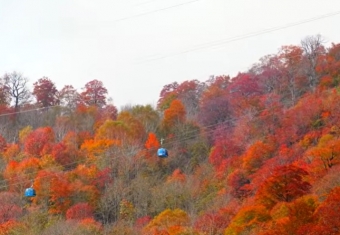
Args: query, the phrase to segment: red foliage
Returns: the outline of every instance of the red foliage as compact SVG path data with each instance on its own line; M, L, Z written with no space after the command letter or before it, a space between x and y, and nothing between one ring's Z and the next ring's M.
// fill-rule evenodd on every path
M41 127L31 132L27 137L24 144L24 148L26 153L37 157L41 156L46 153L50 152L50 148L53 146L49 145L54 142L54 133L52 128L50 127Z
M81 220L87 218L92 218L93 216L93 208L87 203L77 203L69 208L66 213L66 217L68 220L72 219L77 220Z
M339 234L340 232L340 187L335 187L329 194L327 198L319 207L315 215L317 217L318 221L318 225L323 228L330 233L327 234Z
M223 160L231 158L231 157L239 155L242 151L240 147L230 138L224 137L226 138L219 138L216 140L214 145L210 153L209 158L209 162L217 168L219 167Z
M104 170L98 171L92 183L95 186L100 190L104 190L104 188L108 185L113 182L113 180L111 174L111 169L109 168L105 168Z
M57 101L56 99L56 95L57 91L55 84L48 78L47 77L43 77L33 84L34 85L33 94L36 97L37 103L41 104L44 107L55 105Z
M85 84L85 86L84 90L80 95L81 101L87 105L91 106L92 105L100 107L104 106L106 103L106 94L108 93L106 88L104 87L102 82L98 80L93 80Z
M250 181L245 172L239 169L236 169L233 173L229 174L227 181L228 185L231 187L230 192L235 198L243 199L243 198L247 197L250 193L249 188L246 186L250 184Z
M142 228L149 223L152 219L152 217L150 216L144 216L142 217L141 217L137 219L136 218L135 226L140 229Z
M230 219L225 217L222 215L218 213L208 213L201 216L195 221L194 227L195 229L203 234L223 234L223 232L227 226L230 222Z
M62 143L55 144L52 150L52 156L54 157L55 161L61 165L66 166L70 164L71 160L70 156L67 150L67 146L66 145Z
M20 197L18 194L7 192L1 192L0 195L0 224L13 220L15 220L22 216L23 212L22 208L18 204L20 201Z

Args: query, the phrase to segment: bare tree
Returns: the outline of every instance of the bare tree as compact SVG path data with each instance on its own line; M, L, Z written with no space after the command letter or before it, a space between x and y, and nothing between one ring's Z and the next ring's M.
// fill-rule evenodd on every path
M9 87L6 85L5 80L4 78L0 78L0 105L8 105L10 102L10 100Z
M317 35L315 36L309 36L305 38L305 39L301 41L301 45L304 52L305 59L305 63L304 70L308 80L310 88L314 90L315 86L316 86L319 79L319 77L316 71L317 64L320 57L325 51L323 45L324 41L321 36L322 35Z
M16 110L18 109L21 104L24 104L29 102L31 94L29 90L28 89L27 84L29 80L21 74L14 71L15 72L13 72L9 74L8 73L4 75L5 84L9 87L9 92L14 101L14 106Z

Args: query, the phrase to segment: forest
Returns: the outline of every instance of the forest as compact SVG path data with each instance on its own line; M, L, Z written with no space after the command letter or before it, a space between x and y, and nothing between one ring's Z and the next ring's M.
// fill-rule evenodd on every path
M33 90L29 90L29 79L15 70L0 76L0 235L138 235L340 235L340 43L332 43L328 48L320 35L304 37L299 45L281 46L276 53L263 56L246 71L240 72L234 77L226 75L212 76L205 81L191 80L166 84L160 92L157 105L126 105L120 110L107 98L108 90L99 78L86 83L81 91L77 91L71 84L65 85L60 91L49 77L43 77L33 83ZM166 159L157 157L157 149L161 147L167 148L169 155ZM33 187L36 193L36 197L25 197L25 189Z

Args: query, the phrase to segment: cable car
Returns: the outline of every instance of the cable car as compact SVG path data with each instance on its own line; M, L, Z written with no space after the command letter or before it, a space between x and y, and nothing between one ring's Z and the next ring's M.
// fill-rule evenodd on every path
M159 148L157 152L158 157L163 158L169 157L168 156L168 151L164 148Z
M33 187L29 187L31 188L27 188L25 191L25 197L35 197L36 195L36 193Z

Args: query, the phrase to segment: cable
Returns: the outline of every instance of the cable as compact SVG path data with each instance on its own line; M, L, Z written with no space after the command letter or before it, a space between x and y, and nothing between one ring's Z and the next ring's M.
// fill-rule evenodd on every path
M248 116L248 114L247 114L234 118L230 118L222 122L205 126L202 126L202 129L207 129L223 125L225 123L232 121ZM193 138L201 135L203 133L200 133L185 137L184 138L172 140L171 141L166 143L166 144L171 145L173 145L177 143L182 143ZM86 160L84 163L84 160L78 160L67 164L66 166L72 166L77 163L82 163L87 164L96 162L94 161L101 159L99 158L96 159L92 160ZM32 172L26 174L18 175L21 177L26 177L33 176L39 172ZM13 177L15 178L3 179L5 180L0 180L0 184L2 184L11 181L9 180L14 180L17 178ZM254 115L257 115L266 110L268 108L264 108L254 113ZM214 129L210 130L208 130L204 133L206 134L212 133L216 130ZM19 185L22 183L20 182L16 183L10 185L12 186ZM273 115L268 113L267 115L262 115L261 118L267 116L269 116ZM142 148L145 146L142 144L136 147L140 148ZM7 188L7 186L0 186L0 189ZM41 178L45 178L50 177L49 175L44 177L38 177ZM252 120L260 118L261 117L254 117ZM194 131L188 132L186 133L197 132L195 129ZM282 107L280 106L276 106L273 108L278 107ZM153 149L156 150L156 149L157 148Z
M66 108L66 107L59 105L54 105L52 106L45 107L39 108L29 109L27 110L17 111L9 113L0 114L0 117L5 116L13 115L16 114L25 113L29 112L42 110L52 108L58 107L62 108Z
M51 106L38 108L30 109L26 110L18 111L7 113L0 114L0 117L7 116L11 115L24 113L36 111L43 110L47 109L47 110L51 108L55 108L59 107L60 108L65 108L67 109L68 107L60 105L53 105ZM295 56L290 56L283 58L285 59L289 59L303 57L303 55L293 55ZM248 73L249 71L250 70L248 68L243 68L246 70L248 69ZM148 87L143 87L146 88ZM270 54L269 56L271 56Z
M193 0L191 1L190 1L178 4L163 8L158 9L151 11L146 12L134 15L121 18L115 20L112 22L118 22L127 20L143 16L159 12L184 6L185 5L191 4L202 0Z
M147 1L135 4L135 6L139 6L148 4L154 2L158 1L158 2L161 0L151 0Z
M153 58L151 59L147 59L143 60L137 64L144 63L159 60L166 58L173 57L178 55L190 53L196 51L205 49L219 46L233 42L260 35L269 33L283 29L284 29L307 23L318 20L334 16L340 14L340 10L335 12L329 13L324 15L318 16L303 20L287 24L282 26L278 26L266 29L248 33L242 35L236 36L226 39L219 40L208 43L201 44L196 46L191 49L188 49L178 53L170 54Z

